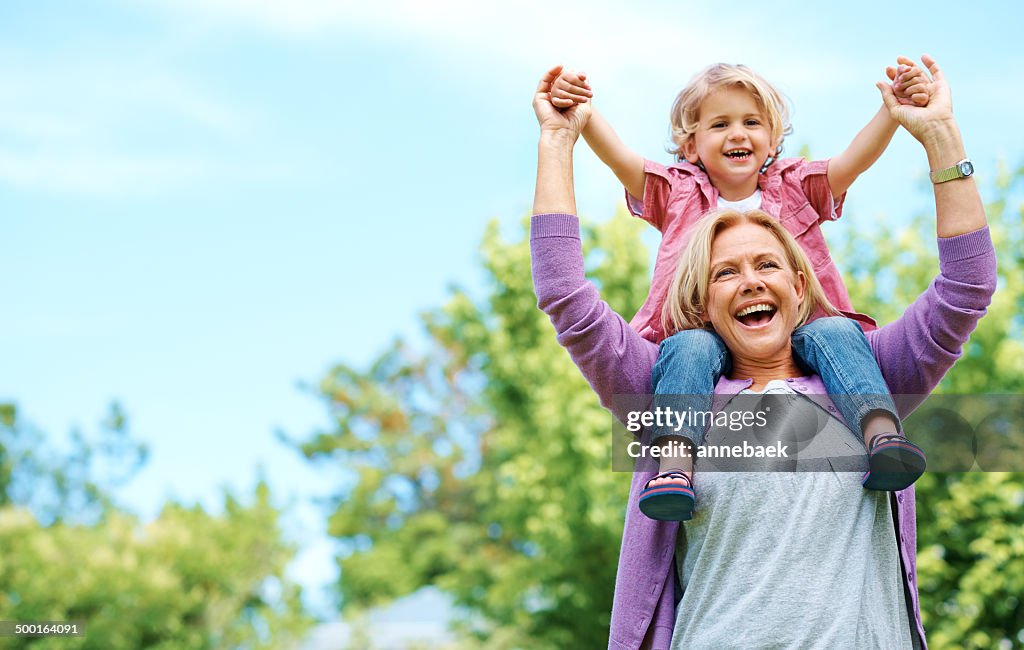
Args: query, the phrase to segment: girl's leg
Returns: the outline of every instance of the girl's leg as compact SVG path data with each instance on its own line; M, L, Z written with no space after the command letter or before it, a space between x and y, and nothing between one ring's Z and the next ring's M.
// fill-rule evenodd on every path
M797 329L792 337L794 351L804 364L819 374L833 402L851 427L859 427L871 456L872 471L877 475L865 483L867 487L878 489L903 489L913 483L924 469L924 453L909 441L877 437L883 435L901 435L901 427L895 405L863 331L855 321L842 317L819 318ZM876 459L873 444L877 438L886 441L887 453L895 463L886 462L883 453ZM887 474L901 474L901 476L882 477L882 469Z
M655 409L670 410L675 413L709 411L712 405L714 384L730 364L728 352L720 338L712 332L705 330L686 330L663 340L652 374ZM661 445L660 474L673 471L684 474L685 480L675 475L651 480L641 498L641 509L652 518L677 520L690 518L692 511L692 457L695 444L699 445L703 439L704 432L691 426L684 426L678 430L674 426L652 430L651 445Z

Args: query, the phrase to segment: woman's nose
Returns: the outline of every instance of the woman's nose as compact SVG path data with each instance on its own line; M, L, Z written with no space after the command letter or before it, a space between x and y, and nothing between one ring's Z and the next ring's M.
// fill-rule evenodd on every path
M751 268L743 271L741 277L741 290L744 294L760 292L764 290L765 286L762 280L755 270Z

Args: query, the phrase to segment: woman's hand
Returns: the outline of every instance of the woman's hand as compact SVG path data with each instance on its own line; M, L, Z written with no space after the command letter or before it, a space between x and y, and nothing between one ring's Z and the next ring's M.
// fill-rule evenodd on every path
M561 72L563 66L559 65L548 71L540 81L532 103L542 134L561 134L569 137L570 141L574 143L578 138L590 117L591 110L590 103L578 104L561 111L553 106L551 102L551 91L552 85Z
M928 160L930 170L934 173L948 168L967 158L966 152L959 129L953 116L950 91L943 73L933 58L923 54L922 61L932 76L932 87L930 100L927 106L900 104L888 84L878 84L886 107L892 117L908 130L924 147ZM945 182L933 184L935 195L937 235L941 238L948 238L976 231L986 226L986 217L975 180L969 176Z
M926 145L937 135L946 130L955 123L952 110L950 90L942 72L935 60L927 55L922 55L922 61L930 73L932 78L930 99L925 107L899 102L890 85L880 82L876 85L881 92L883 101L891 116L903 126L919 141Z

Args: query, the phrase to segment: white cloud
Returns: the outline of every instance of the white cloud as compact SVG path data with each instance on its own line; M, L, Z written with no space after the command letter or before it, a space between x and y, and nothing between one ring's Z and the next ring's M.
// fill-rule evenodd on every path
M381 2L304 0L283 3L272 0L150 0L152 4L171 14L228 28L253 28L284 37L298 38L339 33L357 34L365 38L389 41L405 38L424 38L439 46L468 54L499 53L519 58L540 56L550 60L552 53L572 53L588 60L621 61L626 64L641 58L677 57L684 43L687 50L697 51L714 46L714 37L699 30L683 35L667 21L648 11L627 11L622 5L575 2L549 3L536 0L511 3L483 3L466 0L386 0ZM692 14L699 10L688 7L685 12Z
M211 29L241 30L254 29L275 37L298 40L350 36L396 46L421 45L428 56L443 57L476 71L471 83L487 86L508 81L507 74L525 68L540 74L545 66L561 61L598 74L608 87L643 92L645 85L656 79L679 89L701 67L715 61L742 62L763 67L768 79L785 79L791 92L832 92L848 88L850 74L863 74L863 65L857 61L860 52L817 51L811 65L803 48L777 46L778 28L765 23L770 10L723 12L713 6L670 2L630 6L622 3L570 1L555 3L539 0L485 4L468 0L401 0L365 1L295 0L285 3L274 0L150 0L150 4L190 25L202 24ZM786 18L787 32L802 33L801 21L814 19L797 13Z

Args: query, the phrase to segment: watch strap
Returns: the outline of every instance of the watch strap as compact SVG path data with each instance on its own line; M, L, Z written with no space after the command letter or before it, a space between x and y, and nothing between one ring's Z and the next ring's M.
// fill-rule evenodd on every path
M969 161L969 159L965 159L958 162L952 166L938 171L934 171L930 172L931 181L935 184L943 183L948 181L966 177L962 170L962 164Z

